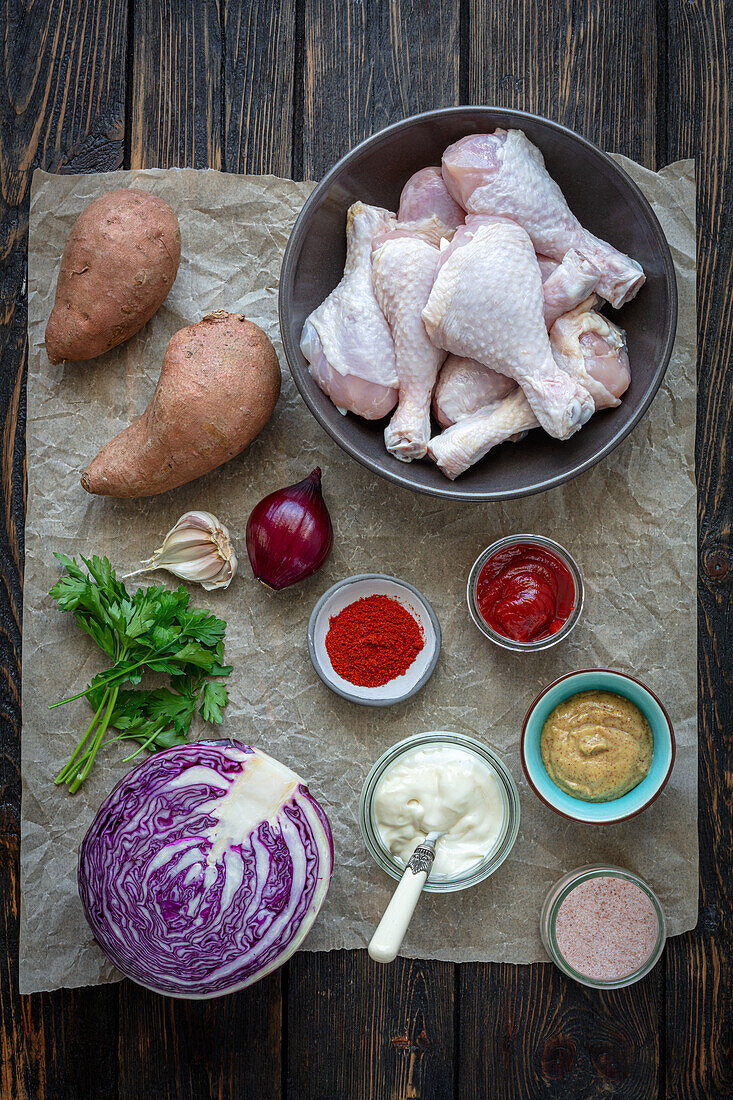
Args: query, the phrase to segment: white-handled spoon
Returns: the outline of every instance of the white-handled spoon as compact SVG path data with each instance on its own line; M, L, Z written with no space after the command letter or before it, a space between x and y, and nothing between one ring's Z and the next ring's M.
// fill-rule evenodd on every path
M394 960L402 943L419 898L432 867L435 856L435 844L444 833L439 830L428 834L423 842L415 849L375 932L368 946L368 952L371 958L378 962L387 963Z

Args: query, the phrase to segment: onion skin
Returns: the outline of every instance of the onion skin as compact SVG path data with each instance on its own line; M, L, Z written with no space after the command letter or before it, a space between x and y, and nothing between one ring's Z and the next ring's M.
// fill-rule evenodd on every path
M321 492L321 471L318 467L302 481L269 494L255 506L248 520L246 532L246 545L254 576L272 590L279 591L313 575L325 564L333 548L333 529L329 513Z

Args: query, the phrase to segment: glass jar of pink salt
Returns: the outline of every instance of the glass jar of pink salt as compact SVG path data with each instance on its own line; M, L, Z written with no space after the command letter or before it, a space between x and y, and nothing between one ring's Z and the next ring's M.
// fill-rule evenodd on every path
M661 955L666 937L665 919L660 902L649 886L634 873L614 866L592 865L573 870L558 881L548 894L541 911L540 930L543 943L553 962L566 974L580 983L597 988L619 988L636 982L652 969Z

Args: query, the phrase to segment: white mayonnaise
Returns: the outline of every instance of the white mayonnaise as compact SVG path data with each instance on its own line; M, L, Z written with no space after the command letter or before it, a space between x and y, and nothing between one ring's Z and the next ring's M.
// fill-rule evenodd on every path
M438 841L431 877L454 878L482 861L494 847L501 833L505 818L505 805L498 779L490 766L465 748L446 743L429 745L406 752L390 766L379 782L374 799L375 822L384 844L397 859L407 863L415 848L432 831L446 831Z

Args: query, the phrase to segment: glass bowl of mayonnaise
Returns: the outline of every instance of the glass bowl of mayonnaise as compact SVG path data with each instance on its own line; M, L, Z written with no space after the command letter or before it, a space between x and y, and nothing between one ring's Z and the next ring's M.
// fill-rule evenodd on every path
M500 758L484 744L468 736L446 731L434 731L410 736L392 746L375 763L365 781L360 800L360 824L366 847L380 868L395 879L400 879L415 848L433 831L445 832L436 842L435 859L424 889L429 892L452 892L472 886L489 877L507 857L517 837L520 818L519 794L512 776Z

